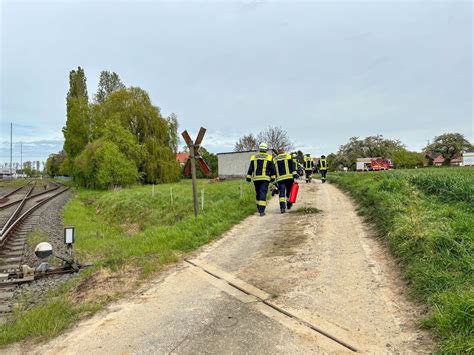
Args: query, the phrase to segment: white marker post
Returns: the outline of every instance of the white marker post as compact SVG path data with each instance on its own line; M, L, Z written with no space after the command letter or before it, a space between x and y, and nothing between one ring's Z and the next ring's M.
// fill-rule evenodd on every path
M204 210L204 189L202 189L201 192L201 208L203 212Z
M66 244L67 248L66 253L67 251L68 256L72 258L72 247L75 240L75 227L73 226L68 226L64 228L64 243Z

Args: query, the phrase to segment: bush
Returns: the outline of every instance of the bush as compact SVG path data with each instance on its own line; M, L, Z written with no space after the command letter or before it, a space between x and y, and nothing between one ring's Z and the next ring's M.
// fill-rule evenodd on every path
M134 183L138 180L139 176L137 168L133 161L128 160L115 144L106 140L98 140L92 143L89 143L79 156L75 159L75 169L74 173L76 181L79 185L91 188L104 189L115 186L130 185Z

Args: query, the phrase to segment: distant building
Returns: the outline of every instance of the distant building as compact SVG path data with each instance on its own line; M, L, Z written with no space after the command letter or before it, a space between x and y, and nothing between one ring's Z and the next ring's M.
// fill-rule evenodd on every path
M9 167L1 167L0 170L0 179L11 179L12 177L13 176L11 175L16 174L16 172L17 171L13 170L13 174L11 172Z
M450 162L451 165L454 166L462 166L463 164L463 160L461 156L461 158L457 157L455 158L453 158Z
M463 166L474 166L474 152L464 152L462 158L463 162L462 163Z
M218 162L218 174L219 178L224 179L228 179L245 178L248 169L251 156L257 152L254 150L251 151L237 152L219 153L217 154Z
M442 166L445 160L443 156L441 155L440 155L434 159L433 160L433 165L436 166Z
M441 166L445 163L445 159L442 155L438 155L433 161L433 165L436 166ZM451 159L450 164L452 166L462 166L463 164L463 162L462 157L453 157L455 158Z
M180 153L182 152L176 154L176 158L182 167L186 163L190 155L189 153L185 152Z

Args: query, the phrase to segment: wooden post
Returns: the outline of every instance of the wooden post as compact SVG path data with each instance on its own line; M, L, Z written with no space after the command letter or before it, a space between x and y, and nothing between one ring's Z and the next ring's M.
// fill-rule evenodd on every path
M210 171L209 167L202 158L199 153L199 149L205 133L207 129L201 127L195 142L194 143L186 130L181 133L189 149L190 156L184 168L184 174L188 176L191 172L192 180L194 214L196 218L198 214L198 199L197 192L196 169L196 162L199 163L200 168L204 174L209 175Z
M194 209L194 214L196 218L198 214L198 200L197 191L196 170L195 151L195 147L196 146L192 145L189 147L190 149L191 171L192 177L193 201Z

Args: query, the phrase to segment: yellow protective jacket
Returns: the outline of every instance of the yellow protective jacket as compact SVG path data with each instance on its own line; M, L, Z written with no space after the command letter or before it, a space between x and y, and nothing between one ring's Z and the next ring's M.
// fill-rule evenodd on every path
M296 170L293 158L290 154L280 154L274 158L274 161L276 173L276 181L280 181L288 179L293 179L296 174Z
M271 181L276 179L275 167L273 161L273 157L271 154L260 152L251 156L251 159L247 174L247 180L253 179L253 181Z
M304 159L304 169L307 170L313 170L314 168L314 162L312 157L309 157L305 156Z
M319 161L319 170L327 170L328 168L327 164L327 160L325 158L321 158Z

